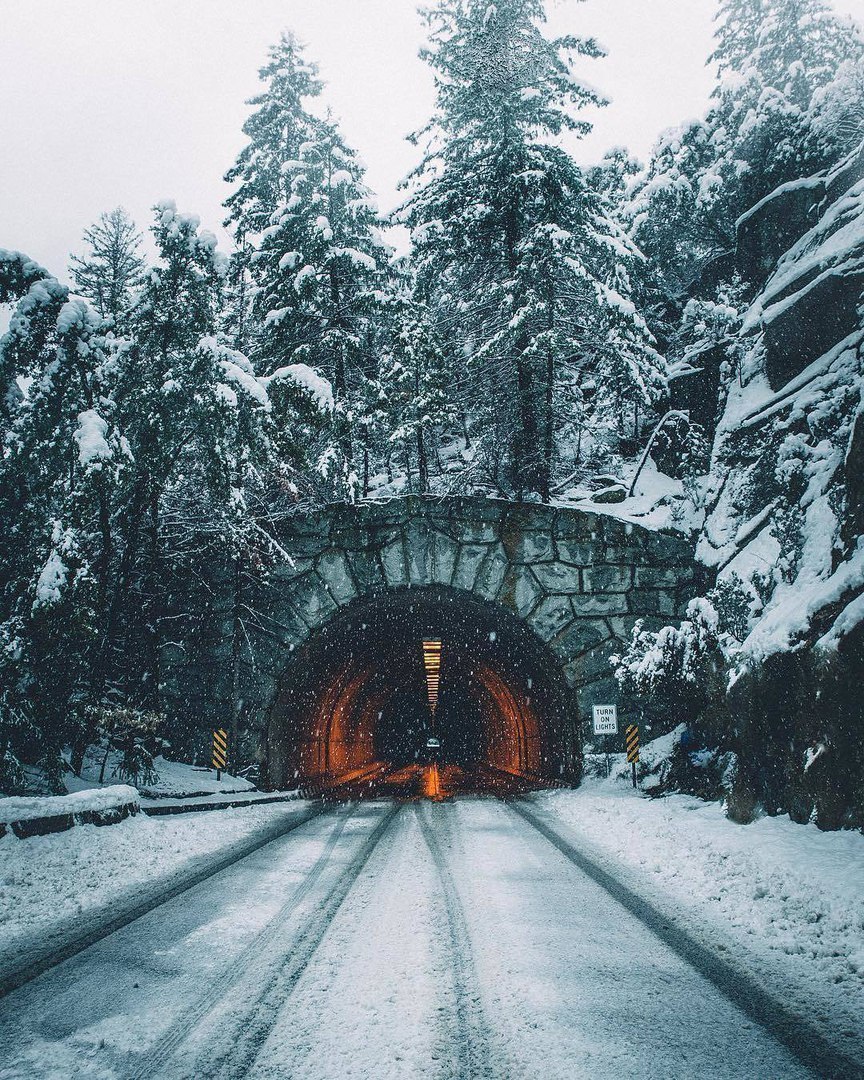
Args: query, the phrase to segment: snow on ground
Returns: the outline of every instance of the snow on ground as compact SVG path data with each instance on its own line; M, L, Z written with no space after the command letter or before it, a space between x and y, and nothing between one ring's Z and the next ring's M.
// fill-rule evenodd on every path
M700 529L704 515L704 482L694 483L689 492L681 480L677 480L660 471L650 456L643 465L635 482L633 494L616 503L593 502L594 493L588 492L579 484L558 491L552 501L553 505L573 508L610 517L657 531L672 531L688 535ZM633 462L625 462L621 479L611 486L620 486L629 491L637 465Z
M452 1036L445 1024L454 1011L446 922L441 911L440 885L412 812L406 808L385 840L380 844L337 915L289 1005L281 1009L281 1016L249 1072L251 1080L272 1080L289 1075L295 1080L311 1080L316 1077L371 1078L378 1080L416 1076L459 1075L449 1047ZM440 1068L444 1061L454 1072Z
M159 755L153 763L159 779L149 784L142 783L138 785L142 795L150 798L178 798L211 794L256 791L255 785L246 780L223 772L218 782L214 769L171 761ZM103 776L105 783L116 783L117 768L122 756L116 751L110 751L105 763L105 750L94 746L87 750L80 778L69 772L64 779L68 791L79 791L99 786L99 777Z
M144 886L151 886L161 878L168 879L202 857L228 849L260 829L297 815L304 802L281 803L155 818L140 815L109 827L83 825L62 833L20 840L10 833L0 840L0 968L13 957L18 947L49 935L76 918L129 899Z
M151 797L142 797L140 801L142 809L155 814L160 812L165 813L178 811L193 812L188 808L200 807L204 808L217 807L244 806L256 803L281 802L302 799L304 794L298 789L274 792L256 790L221 793L217 792L200 796L187 796L168 798L163 796Z
M752 971L754 967L774 994L789 994L797 1009L838 1022L864 1042L860 1005L864 997L864 836L852 831L821 832L813 825L797 825L785 817L764 817L745 827L727 820L720 805L680 795L648 800L613 776L611 780L588 780L579 791L558 791L537 796L539 804L553 813L634 889L668 908L670 902L705 942Z

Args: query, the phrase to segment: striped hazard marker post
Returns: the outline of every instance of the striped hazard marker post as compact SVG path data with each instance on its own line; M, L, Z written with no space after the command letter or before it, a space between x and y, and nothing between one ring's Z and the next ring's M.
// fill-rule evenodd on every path
M218 782L221 778L221 771L226 767L227 759L227 732L223 729L214 729L213 735L212 764L216 771L216 778Z
M635 789L637 786L636 765L639 760L639 729L637 725L630 725L626 728L625 737L627 758L627 762L631 764L632 772L632 784Z

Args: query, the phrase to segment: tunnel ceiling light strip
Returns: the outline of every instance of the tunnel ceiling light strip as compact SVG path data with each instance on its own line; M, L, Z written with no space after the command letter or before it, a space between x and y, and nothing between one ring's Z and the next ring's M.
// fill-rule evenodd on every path
M437 707L440 682L442 644L440 640L423 640L423 654L428 696L430 707L433 713Z

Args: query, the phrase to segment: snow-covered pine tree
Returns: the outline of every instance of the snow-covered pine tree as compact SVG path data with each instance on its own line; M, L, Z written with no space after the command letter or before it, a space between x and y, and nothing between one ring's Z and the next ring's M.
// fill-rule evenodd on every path
M83 232L88 251L80 256L72 256L70 260L70 274L78 292L89 301L103 318L111 318L117 324L128 311L133 291L140 284L144 262L139 253L142 237L125 209L119 207L101 215L98 221Z
M625 210L631 234L652 264L655 279L663 290L657 302L661 310L669 304L674 312L698 280L703 267L715 257L729 251L734 243L734 226L724 205L711 195L716 159L712 130L707 121L695 120L663 133L655 146L647 169L634 181Z
M824 0L721 0L717 13L716 47L708 62L716 63L721 80L727 76L740 77L755 69L761 83L787 96L801 108L806 109L814 92L831 81L842 63L860 58L862 49L860 30L851 19L838 17Z
M89 737L88 716L104 703L158 706L159 636L173 585L203 551L244 555L253 547L260 563L279 548L255 514L267 521L290 479L290 408L304 391L295 378L295 398L285 392L281 409L276 411L246 357L221 345L214 336L225 261L195 220L166 203L158 207L155 234L161 262L147 276L138 302L127 320L128 338L116 339L111 325L36 265L13 253L0 259L3 300L21 297L0 350L4 375L11 387L0 467L0 512L13 545L0 570L2 609L4 720L10 732L0 732L8 758L26 736L23 754L31 764L37 751L48 769L64 745L72 745L74 768ZM281 422L278 454L274 453L274 411Z
M814 137L807 117L814 93L832 81L843 62L861 60L864 43L854 24L836 17L822 0L750 0L728 0L721 10L722 20L717 32L718 48L713 57L719 62L720 79L709 119L718 161L701 180L705 199L720 203L722 213L731 223L779 185L813 173L829 164L834 150L833 144ZM750 52L750 39L755 37L756 45Z
M273 212L290 194L290 178L286 178L282 165L297 158L300 147L308 138L316 122L307 107L309 101L319 95L322 87L316 66L304 57L302 46L293 34L283 33L278 43L269 50L268 62L258 72L266 88L247 103L254 108L242 128L249 141L225 175L225 181L237 186L224 203L228 213L224 224L238 237L254 238L268 227Z
M223 178L235 188L224 204L228 212L224 224L233 232L236 247L226 282L226 321L234 347L246 352L253 348L257 336L249 312L257 283L249 268L260 236L270 225L272 215L289 197L290 181L283 169L284 164L297 158L300 146L309 139L316 122L308 109L308 104L322 92L317 67L305 58L303 46L292 33L283 33L277 43L269 50L268 61L259 71L259 77L266 87L247 103L254 108L243 126L243 132L249 140Z
M647 171L635 188L631 213L636 241L662 267L672 288L689 289L706 263L734 247L736 221L746 211L781 184L812 174L827 165L837 156L837 140L833 133L814 130L809 114L815 93L824 99L825 91L842 67L847 70L861 61L864 45L857 27L833 14L823 0L722 0L719 6L715 50L708 62L717 63L719 79L707 117L661 137Z
M378 212L369 190L363 182L363 169L354 152L345 143L334 121L318 121L294 160L283 163L289 194L273 213L250 264L256 289L251 313L260 329L255 352L256 362L267 372L288 364L303 363L324 374L334 389L334 421L331 436L319 451L319 468L333 494L354 499L359 495L361 484L357 458L357 425L367 405L368 381L375 373L375 355L369 351L376 325L385 319L389 273L389 252L380 239Z
M3 710L15 733L27 733L26 755L32 765L38 758L48 774L56 776L60 750L68 743L80 743L91 689L91 676L104 625L112 560L114 508L127 464L126 446L117 429L114 397L117 342L99 315L43 271L19 275L22 296L0 347L4 367L22 389L11 403L0 463L0 517L4 522L8 550L0 571L3 648L0 652L0 680L6 689ZM20 257L2 260L12 270L34 266ZM13 755L16 736L0 733Z
M160 261L149 273L134 312L132 346L122 354L118 379L123 421L135 461L134 482L124 520L123 548L116 577L119 624L112 628L112 639L128 640L124 651L142 661L137 673L127 670L124 697L130 704L158 708L158 651L161 624L172 603L171 588L194 571L207 574L206 551L216 560L233 560L239 592L243 573L252 565L262 570L284 556L271 525L286 498L296 491L294 472L302 458L302 434L313 426L312 414L329 415L330 387L311 370L298 365L259 379L249 358L219 340L220 300L227 264L211 233L200 230L197 216L178 213L173 202L159 204L153 229ZM294 418L302 412L299 437ZM238 618L236 636L244 634Z
M214 266L215 239L198 235L197 220L178 216L172 204L158 206L154 234L162 263L148 272L130 322L130 337L117 353L115 398L117 414L131 460L127 482L117 509L111 587L100 651L93 665L94 698L97 703L108 690L124 703L155 705L157 692L159 610L164 598L165 580L163 512L166 488L190 439L190 413L195 410L197 389L188 381L198 340L213 324L220 267Z
M808 117L812 137L826 149L826 153L833 159L838 159L857 150L864 139L864 56L855 60L847 60L842 64L833 80L815 91L811 100Z
M336 401L330 433L317 441L318 467L328 494L356 498L364 485L359 474L368 472L366 442L362 430L362 415L369 405L368 394L375 381L374 326L380 319L389 255L378 237L378 214L363 180L363 168L332 120L313 116L307 105L321 93L316 66L306 61L294 36L284 35L259 73L267 88L250 103L257 107L243 128L250 141L225 179L239 185L226 202L238 249L232 276L232 322L243 330L233 338L247 346L259 372L268 377L281 369L302 363L324 374L332 385ZM365 465L359 472L355 454L362 451Z
M626 264L639 256L606 215L603 198L555 139L564 131L584 133L590 126L575 115L582 106L601 103L600 95L573 76L573 57L603 55L595 41L573 37L550 39L543 33L544 8L540 0L502 0L495 2L443 0L425 13L431 43L422 53L435 71L439 105L430 125L415 137L430 140L402 216L413 230L419 284L433 300L439 321L466 357L463 393L494 483L520 497L548 499L555 463L570 452L557 441L567 406L558 391L581 381L621 382L619 391L650 404L662 387L662 362L652 348L650 335L629 299Z
M762 34L771 0L719 0L714 17L717 27L715 34L715 47L708 59L708 63L715 63L721 76L731 71L742 71L756 54L761 42Z
M43 344L49 340L55 328L56 304L62 304L68 297L68 289L61 285L51 273L21 252L0 249L0 305L7 305L14 308L8 334L4 335L0 344L0 417L4 422L13 416L23 396L20 380L31 378L30 371L37 362L35 358ZM0 436L5 440L9 433L4 423Z

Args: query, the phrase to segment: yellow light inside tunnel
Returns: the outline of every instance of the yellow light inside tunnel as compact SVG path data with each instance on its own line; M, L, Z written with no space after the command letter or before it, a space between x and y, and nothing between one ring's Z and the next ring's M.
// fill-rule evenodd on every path
M440 640L428 640L423 640L423 656L426 675L428 699L433 715L437 705L440 686L440 677L442 644Z

